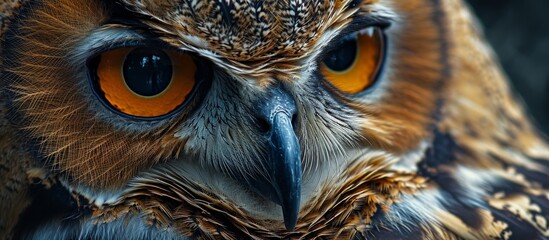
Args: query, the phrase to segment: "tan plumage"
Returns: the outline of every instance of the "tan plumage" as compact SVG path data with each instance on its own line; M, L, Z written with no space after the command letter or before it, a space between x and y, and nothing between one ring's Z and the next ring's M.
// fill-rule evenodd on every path
M529 239L547 237L549 148L513 97L496 60L468 8L459 0L390 1L386 0L284 1L175 1L123 0L110 2L62 0L58 1L5 1L0 3L2 38L2 90L0 110L0 200L0 237L55 236L59 237L110 238L113 231L126 238L166 238L185 237L206 239L331 238L504 239ZM157 121L128 119L103 109L86 80L91 56L128 39L137 42L145 39L169 48L192 53L211 64L212 82L201 87L209 90L189 100L184 109ZM303 177L299 215L295 228L287 230L279 206L241 182L240 176L254 180L270 174L262 159L268 158L268 144L258 129L255 108L277 86L282 86L295 103L297 120L293 127L300 146ZM386 63L382 75L370 92L353 96L343 93L325 81L318 72L319 60L341 33L358 26L357 19L390 23L384 31L388 39ZM60 202L52 211L41 209L41 201L48 203ZM29 223L31 216L44 216Z

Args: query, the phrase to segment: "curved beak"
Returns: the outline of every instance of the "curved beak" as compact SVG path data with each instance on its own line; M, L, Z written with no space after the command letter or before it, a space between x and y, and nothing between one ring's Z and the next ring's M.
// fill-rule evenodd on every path
M271 180L282 209L285 223L287 230L293 230L297 222L300 204L301 188L301 161L299 144L291 123L291 118L284 113L278 113L274 116L273 127L269 141L270 153L269 161L272 175Z
M294 131L293 120L296 113L295 103L292 97L284 90L280 86L270 91L268 97L259 104L256 115L264 125L265 135L267 142L268 162L263 165L267 168L269 179L259 178L248 182L256 192L281 206L286 229L290 231L294 229L297 221L300 205L302 175L300 146L296 135Z

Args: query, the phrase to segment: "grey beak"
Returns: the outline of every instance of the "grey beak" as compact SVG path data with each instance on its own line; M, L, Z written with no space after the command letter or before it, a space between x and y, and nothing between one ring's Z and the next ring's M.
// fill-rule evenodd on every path
M279 86L271 90L268 95L258 106L256 114L257 118L263 122L266 140L267 140L268 161L265 165L268 171L270 179L255 179L248 182L256 192L281 206L286 229L290 231L294 229L297 222L299 212L301 193L302 174L301 163L301 155L299 143L295 133L293 120L296 114L296 107L295 102L291 96Z

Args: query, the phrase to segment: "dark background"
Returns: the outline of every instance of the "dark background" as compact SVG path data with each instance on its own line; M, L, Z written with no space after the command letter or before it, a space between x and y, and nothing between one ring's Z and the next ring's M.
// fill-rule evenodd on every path
M549 131L549 0L467 0L476 13L484 28L486 36L491 43L500 59L501 64L509 77L518 97L526 103L528 112L533 116L538 127L548 135Z

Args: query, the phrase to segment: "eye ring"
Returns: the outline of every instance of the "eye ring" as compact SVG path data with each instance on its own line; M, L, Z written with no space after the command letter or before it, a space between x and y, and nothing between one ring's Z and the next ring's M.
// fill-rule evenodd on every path
M186 107L189 103L194 101L198 89L201 89L204 81L204 74L200 74L201 68L205 66L200 60L190 54L174 50L169 50L150 48L137 46L133 47L120 47L105 51L89 58L87 63L90 82L93 94L98 98L103 106L116 114L132 120L143 121L155 121L168 118L179 112ZM128 69L121 66L127 62L127 57L132 50L141 49L146 49L164 53L169 56L173 69L173 76L167 84L161 89L153 94L141 94L130 86L126 80L127 75L123 71ZM130 106L141 110L154 109L156 105L146 104L143 106L137 105L131 106L132 100L126 98L139 98L141 102L152 100L162 100L159 97L165 96L172 86L177 85L184 85L186 86L175 90L185 90L180 92L172 90L172 95L179 100L171 103L172 105L162 111L150 115L136 114L133 112L125 110L113 102L112 98L108 98L105 91L109 91L101 81L106 77L115 80L118 90L123 89L121 96L118 97L122 104L130 104ZM102 58L112 57L112 53L116 53L120 56L115 56L114 62L105 63ZM144 74L155 75L154 71L143 71ZM111 74L104 74L105 70L114 72ZM189 65L191 65L195 68L189 71ZM174 81L179 81L179 84L174 84ZM184 78L182 82L179 78ZM159 103L162 105L165 101Z
M320 74L329 84L332 87L343 93L351 95L358 95L369 91L377 83L383 68L386 57L387 39L381 27L371 26L362 30L349 35L340 40L337 48L328 52L319 64L319 70Z

